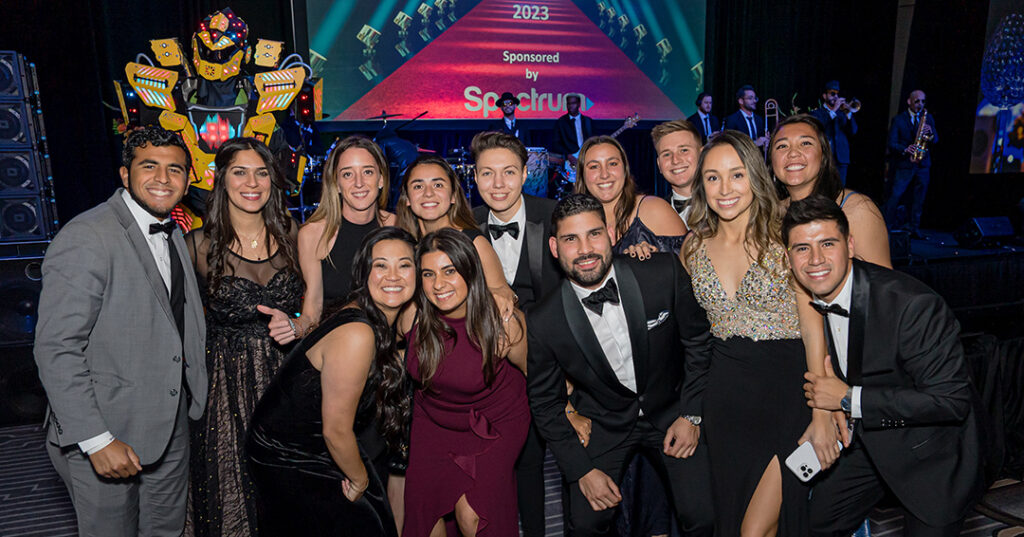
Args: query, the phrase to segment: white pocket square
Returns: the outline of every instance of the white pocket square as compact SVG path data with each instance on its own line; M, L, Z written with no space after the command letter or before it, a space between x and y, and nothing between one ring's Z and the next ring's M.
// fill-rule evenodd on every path
M657 319L647 320L647 329L650 330L660 325L666 321L670 314L669 310L662 310L658 315Z

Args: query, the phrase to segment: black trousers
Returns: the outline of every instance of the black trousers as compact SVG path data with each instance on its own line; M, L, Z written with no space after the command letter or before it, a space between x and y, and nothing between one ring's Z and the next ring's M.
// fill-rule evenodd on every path
M546 529L545 510L544 463L546 444L537 431L535 425L531 423L523 448L516 462L517 495L520 521L523 537L544 537ZM563 516L567 516L567 507L563 501Z
M836 465L815 484L811 493L810 516L811 535L815 537L849 537L862 523L872 509L886 495L886 487L869 456L861 445L855 443L849 448L845 449ZM963 520L950 525L938 527L929 525L906 511L904 535L908 537L951 537L959 535Z
M608 451L592 458L596 468L610 476L619 484L630 460L639 453L647 458L667 486L681 534L685 536L712 536L714 519L707 449L702 439L693 455L685 459L678 459L665 455L662 450L664 433L656 429L642 417L625 441ZM575 537L604 536L610 537L616 535L615 516L618 508L594 511L580 489L578 481L569 485L571 521Z

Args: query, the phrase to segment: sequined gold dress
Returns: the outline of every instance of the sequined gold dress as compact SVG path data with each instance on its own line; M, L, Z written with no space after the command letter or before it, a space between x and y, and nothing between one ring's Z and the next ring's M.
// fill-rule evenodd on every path
M688 259L695 296L707 313L714 339L714 349L703 399L703 428L708 444L716 513L716 536L737 537L750 499L771 459L778 456L783 482L783 497L778 536L805 535L808 489L784 466L784 460L797 446L797 441L809 424L810 412L803 398L802 385L806 364L794 294L789 285L788 272L783 264L784 249L780 246L773 247L765 257L764 266L753 263L743 277L734 297L727 296L703 244Z

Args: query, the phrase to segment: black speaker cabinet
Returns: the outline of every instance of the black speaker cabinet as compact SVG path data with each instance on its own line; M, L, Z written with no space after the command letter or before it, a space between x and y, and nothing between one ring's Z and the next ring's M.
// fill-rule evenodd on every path
M1013 225L1008 217L1001 216L999 217L974 217L969 220L954 233L954 237L962 247L984 247L994 245L1013 237L1015 233Z
M50 239L52 229L54 229L55 216L52 212L52 205L48 203L42 197L16 197L14 198L0 198L0 243L35 241L45 241Z
M13 259L0 261L0 347L7 347L33 344L38 310L38 302L41 289L41 267L42 259Z

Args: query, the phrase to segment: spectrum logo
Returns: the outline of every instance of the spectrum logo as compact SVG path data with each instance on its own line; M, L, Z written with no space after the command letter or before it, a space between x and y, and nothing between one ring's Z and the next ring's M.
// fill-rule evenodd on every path
M594 103L582 93L576 92L561 93L555 94L548 92L538 93L536 88L530 88L530 93L522 92L515 96L521 101L517 109L523 111L562 111L564 107L564 96L572 94L581 95L581 110L585 111L591 108ZM465 107L470 112L482 111L482 117L487 118L490 112L498 110L497 101L499 94L492 92L483 93L480 87L474 86L469 86L464 89Z

